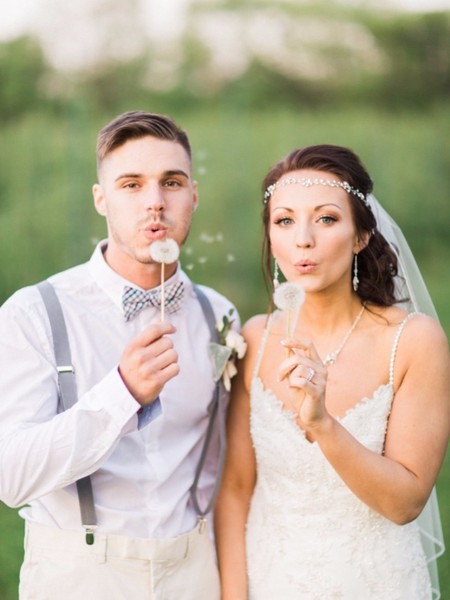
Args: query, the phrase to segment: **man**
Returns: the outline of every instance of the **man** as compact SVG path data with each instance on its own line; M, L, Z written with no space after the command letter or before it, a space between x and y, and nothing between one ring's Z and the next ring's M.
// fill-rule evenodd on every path
M131 112L118 116L99 133L97 148L98 183L92 187L96 211L107 219L108 239L99 244L89 262L49 278L60 300L67 328L79 400L68 410L62 412L50 323L39 291L35 285L16 292L0 309L0 387L3 396L0 405L0 499L12 507L29 505L20 511L26 522L25 557L21 572L20 600L139 599L218 600L219 586L214 554L206 528L199 521L189 494L206 435L214 389L213 370L208 353L210 330L192 284L176 261L164 266L166 298L175 297L174 306L166 305L164 322L159 321L160 308L142 302L122 307L122 300L161 286L161 265L150 258L149 249L154 242L170 238L181 247L187 236L198 202L197 187L192 178L191 151L187 135L169 117L143 112ZM90 475L98 526L87 544L81 524L76 481ZM199 503L207 504L216 475L217 460L207 458L198 490ZM203 288L218 321L230 312L231 303L210 288Z

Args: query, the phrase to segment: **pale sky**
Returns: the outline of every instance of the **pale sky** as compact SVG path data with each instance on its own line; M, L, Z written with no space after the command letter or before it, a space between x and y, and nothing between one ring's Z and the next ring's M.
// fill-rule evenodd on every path
M53 0L13 0L12 2L4 3L0 18L0 39L6 40L17 36L30 30L36 22L45 19L46 8L50 6L53 12L57 3ZM155 26L155 16L158 22L158 27L170 30L172 26L177 27L185 7L189 0L148 0L142 4L151 8L152 16L151 25ZM450 0L388 0L393 8L416 11L450 10ZM77 5L82 4L81 0L78 0Z

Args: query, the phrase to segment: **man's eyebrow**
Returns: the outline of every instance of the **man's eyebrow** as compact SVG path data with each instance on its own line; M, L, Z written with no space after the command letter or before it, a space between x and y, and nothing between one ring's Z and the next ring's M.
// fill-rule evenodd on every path
M183 170L181 169L175 169L173 170L169 170L164 172L163 174L165 177L169 176L179 175L189 179L190 175Z
M125 178L131 178L135 179L143 177L143 175L138 173L134 173L130 172L131 173L124 173L117 176L114 181L118 181Z
M182 176L187 179L191 178L188 173L181 169L172 169L163 172L162 177ZM115 180L116 182L124 178L137 179L144 177L144 175L140 173L127 172L121 174L117 176Z

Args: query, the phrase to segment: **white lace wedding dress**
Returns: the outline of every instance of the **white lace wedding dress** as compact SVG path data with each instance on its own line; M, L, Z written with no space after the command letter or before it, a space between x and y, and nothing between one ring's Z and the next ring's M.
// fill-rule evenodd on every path
M379 515L353 495L326 460L317 444L309 442L295 421L293 414L283 410L281 403L270 390L265 389L258 375L258 364L251 390L251 432L257 460L258 475L247 524L247 549L249 588L249 600L431 600L431 586L417 523L399 526ZM362 443L375 452L382 453L388 416L393 398L393 374L395 354L403 323L399 328L392 351L388 383L377 389L371 398L364 398L339 421ZM263 339L260 351L261 356L265 343Z

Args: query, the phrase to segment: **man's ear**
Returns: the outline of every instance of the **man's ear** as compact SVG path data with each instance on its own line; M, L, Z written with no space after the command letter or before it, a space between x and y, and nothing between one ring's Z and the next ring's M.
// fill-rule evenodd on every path
M97 183L93 185L92 190L94 201L94 205L97 212L102 216L106 216L107 213L106 208L106 202L105 197L102 186Z
M197 181L194 180L193 183L193 210L196 211L198 207L199 203L198 189L198 185Z

